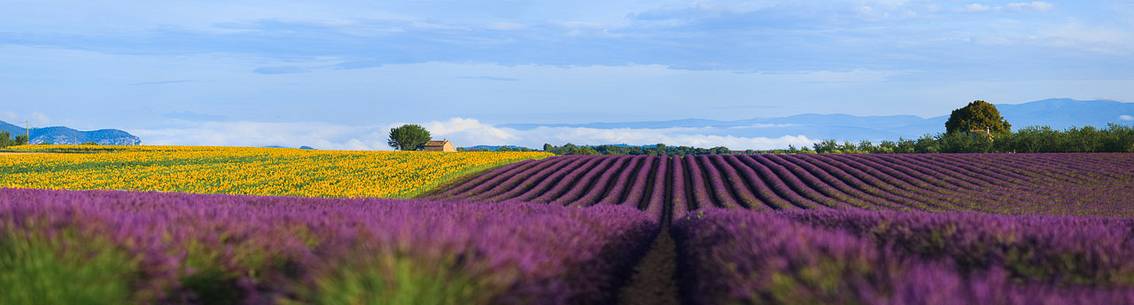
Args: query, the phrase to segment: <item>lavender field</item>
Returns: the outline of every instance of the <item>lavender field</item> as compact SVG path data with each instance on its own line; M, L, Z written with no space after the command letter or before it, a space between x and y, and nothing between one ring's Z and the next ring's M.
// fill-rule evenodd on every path
M0 190L0 304L837 304L1134 304L1134 183L1134 154L963 154L877 155L726 155L682 157L559 157L515 163L458 181L414 200L334 199L98 191Z
M1078 1L1036 0L853 0L831 1L740 0L488 1L483 0L293 1L125 1L40 0L3 2L0 9L0 305L1134 305L1134 0Z
M968 213L933 214L920 212L808 211L761 213L711 208L692 213L675 224L673 231L683 260L681 265L686 285L682 287L689 304L1125 304L1134 304L1134 264L1129 259L1134 253L1133 222L1127 219L1078 217L998 216Z
M320 199L86 191L0 190L0 304L608 304L615 296L617 286L660 227L654 219L631 208L614 206L582 209L526 204L477 205L452 202Z
M945 211L974 211L1004 214L1134 216L1134 154L902 154L770 155L732 155L652 157L642 156L599 157L571 156L518 163L503 167L434 193L429 198L492 202L515 201L571 206L614 205L634 206L659 217L665 214L680 219L686 212L704 208L740 208L758 211L810 209L855 209L940 212Z

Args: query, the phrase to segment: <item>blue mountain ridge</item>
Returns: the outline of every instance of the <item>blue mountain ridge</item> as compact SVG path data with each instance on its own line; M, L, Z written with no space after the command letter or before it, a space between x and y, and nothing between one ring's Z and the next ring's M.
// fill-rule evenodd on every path
M113 129L102 129L90 131L82 131L60 126L36 128L30 129L31 143L36 144L79 144L92 142L102 145L137 145L141 143L141 139L138 137L121 130ZM24 135L27 130L23 127L0 121L0 131L8 132L12 138L19 135Z
M759 118L729 121L698 119L688 119L664 121L610 122L571 124L506 124L499 127L527 130L538 128L548 128L643 129L694 128L698 134L749 137L779 137L789 135L804 135L812 139L865 140L873 141L902 138L914 138L929 134L943 133L948 114L926 118L911 115L861 116L842 114L801 114L783 117ZM1078 100L1063 98L1042 100L1018 104L997 104L998 109L1015 129L1031 126L1048 126L1058 129L1087 126L1104 127L1111 123L1126 125L1134 124L1134 104L1108 100Z

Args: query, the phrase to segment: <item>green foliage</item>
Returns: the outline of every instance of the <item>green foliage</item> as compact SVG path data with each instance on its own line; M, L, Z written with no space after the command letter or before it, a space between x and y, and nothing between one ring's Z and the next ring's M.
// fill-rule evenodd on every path
M723 154L730 154L733 152L726 147L703 148L684 146L668 146L664 144L658 144L651 146L609 145L585 146L580 146L569 143L562 146L556 146L545 143L544 150L558 155L649 155L653 156L664 155L700 155Z
M479 151L502 152L539 152L543 150L538 150L521 146L505 145L506 146L490 147L487 148L483 147L458 147L457 150L460 151Z
M247 293L246 288L239 282L244 278L256 281L266 278L295 277L288 270L291 263L291 258L284 256L271 245L258 240L235 235L222 235L217 237L223 246L218 247L207 240L191 239L183 240L182 246L185 250L178 279L181 287L177 298L192 300L194 304L211 305L242 304L246 303ZM320 242L304 227L298 227L285 233L302 237L307 245L312 246Z
M885 149L892 152L893 150L897 149L897 144L889 141L885 141L879 146L875 146L871 141L867 140L861 141L857 144L847 141L845 141L841 144L834 140L823 140L812 145L815 153L863 153L872 150ZM793 146L789 146L788 153L806 153L811 151L804 150L798 151Z
M239 287L236 276L215 268L210 268L197 271L181 279L181 286L187 291L191 293L193 298L201 304L216 305L235 304L239 304L244 297L244 293Z
M976 133L959 132L955 133L947 133L938 137L939 148L940 152L951 153L967 152L982 153L995 152L994 140L986 134Z
M200 242L193 240L188 240L185 246L186 252L182 268L183 275L179 279L184 291L188 294L187 298L193 299L200 304L216 305L229 304L237 304L244 298L244 293L237 284L239 274L226 269L221 266L223 259L219 249L206 247Z
M299 300L286 300L284 304L343 305L402 305L490 304L493 298L503 291L511 280L502 275L493 275L497 278L479 278L462 273L457 259L443 259L439 262L419 263L415 259L401 255L376 255L360 262L342 264L329 273L320 278L310 287L301 288Z
M413 124L409 124L391 129L389 134L388 143L391 147L401 150L420 150L424 148L424 146L431 138L430 132L419 125Z
M841 144L833 140L825 140L814 144L815 152L822 153L976 153L1003 152L1036 153L1055 152L1134 152L1134 127L1112 124L1103 129L1093 127L1075 127L1064 130L1056 130L1049 127L1029 127L1000 135L994 138L982 133L972 133L964 132L939 134L935 136L927 135L915 140L907 139L900 139L896 141L883 141L878 145L874 145L867 141L854 145L848 142ZM806 152L789 148L789 153Z
M0 234L0 304L43 305L57 304L92 305L100 304L115 305L131 303L131 284L136 275L136 265L127 255L102 240L95 238L81 238L70 232L64 232L53 238L48 238L36 233L26 234L9 231Z
M851 278L870 278L873 273L868 263L860 260L821 257L813 261L807 262L787 272L778 272L771 275L768 281L766 295L777 304L797 304L801 305L818 304L859 304L847 296L854 294L856 290L846 279Z
M1020 152L1134 152L1134 127L1129 127L1113 124L1104 129L1100 129L1090 126L1078 128L1073 128L1063 131L1054 130L1048 127L1031 127L1022 129L1015 133L1001 145L1013 151Z
M946 123L946 133L950 134L957 133L983 132L987 136L1003 134L1007 133L1011 131L1011 126L1000 114L996 107L992 104L981 100L970 102L967 106L954 110Z
M11 146L20 145L25 145L29 142L26 135L17 135L14 140L9 133L5 131L0 131L0 148Z

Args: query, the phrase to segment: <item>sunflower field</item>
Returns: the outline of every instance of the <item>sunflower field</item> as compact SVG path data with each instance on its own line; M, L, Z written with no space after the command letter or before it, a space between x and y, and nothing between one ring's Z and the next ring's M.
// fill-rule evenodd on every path
M12 147L0 154L0 188L27 188L83 190L119 190L283 196L356 198L361 197L405 198L414 197L465 175L506 164L526 160L547 158L549 154L526 152L461 152L457 153L370 151L329 151L271 148L174 146L146 146L31 145Z

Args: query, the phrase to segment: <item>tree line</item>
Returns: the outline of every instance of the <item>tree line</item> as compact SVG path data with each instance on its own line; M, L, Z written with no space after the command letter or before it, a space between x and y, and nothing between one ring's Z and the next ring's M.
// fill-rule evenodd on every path
M996 106L980 99L953 111L945 124L945 133L924 136L916 139L903 139L882 141L876 144L866 140L855 143L847 141L824 140L807 147L798 148L790 145L788 149L732 151L722 146L708 149L682 146L669 148L663 144L648 146L605 145L595 146L577 146L570 144L562 146L544 145L544 151L561 154L643 155L751 154L756 153L985 153L1000 152L1004 153L1079 152L1134 152L1134 126L1111 124L1104 128L1089 126L1058 130L1045 126L1026 127L1012 132L1012 126L999 112Z
M728 154L732 152L726 147L703 148L684 146L673 147L662 144L640 146L618 145L588 145L582 146L569 143L561 146L556 146L549 144L544 144L542 151L552 153L558 155L693 155L716 154ZM424 145L432 138L430 132L421 126L414 124L407 124L390 129L387 141L388 145L396 149L410 151L423 149ZM488 150L500 152L509 151L541 151L536 149L516 146L501 146L488 149L480 149L460 148L459 151L469 151Z
M550 144L544 144L541 150L519 146L503 146L477 149L473 148L461 148L460 151L487 151L504 152L508 151L531 152L546 152L558 155L646 155L650 156L669 155L698 155L727 154L736 153L725 147L702 148L687 146L668 146L664 144L644 145L639 146L631 145L579 145L568 143L561 146L557 146Z
M1007 152L1033 153L1046 152L1134 152L1134 127L1112 124L1102 129L1090 126L1056 130L1047 126L1028 127L1012 132L1010 123L1004 119L993 104L978 100L953 111L945 125L947 131L942 134L924 136L917 139L900 139L896 141L883 141L877 145L869 141L839 143L833 140L826 140L812 145L812 149L790 147L787 152L798 153L972 153Z
M928 135L915 139L900 139L896 141L882 141L876 144L869 141L861 141L857 143L827 140L816 143L809 147L798 148L792 147L782 152L793 153L978 153L1001 152L1034 153L1085 152L1134 152L1134 127L1111 124L1107 128L1085 127L1075 127L1064 130L1056 130L1047 126L1023 128L1017 131L990 136L983 133L959 132Z
M18 145L24 145L28 144L28 137L25 135L18 135L14 138L11 137L11 134L5 131L0 131L0 148Z
M686 146L669 146L661 143L653 145L636 146L626 145L577 145L569 143L561 146L557 146L550 144L544 144L542 151L552 153L558 155L647 155L651 156L666 155L699 155L728 154L733 153L728 147L721 147L705 148Z
M1111 124L1104 128L1097 128L1092 126L1076 127L1060 130L1045 126L1029 127L1014 131L996 133L978 132L958 132L929 135L914 139L885 140L877 143L867 140L857 142L829 140L824 140L807 147L790 146L786 149L732 151L725 147L703 148L684 146L667 146L663 144L642 146L610 145L585 146L570 144L559 146L545 144L543 150L557 155L689 155L781 153L994 153L1059 153L1082 152L1134 152L1134 126ZM511 148L508 150L539 151L535 149Z

